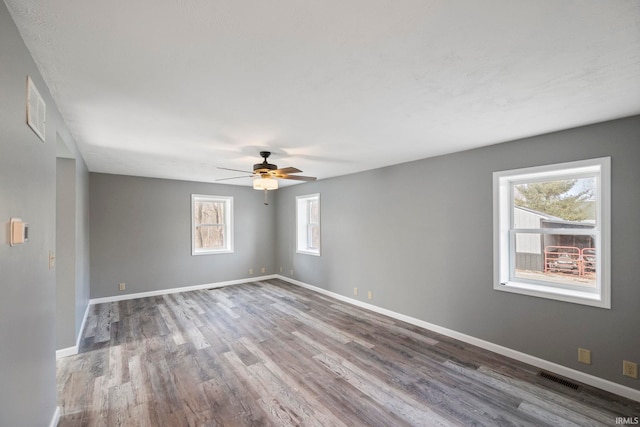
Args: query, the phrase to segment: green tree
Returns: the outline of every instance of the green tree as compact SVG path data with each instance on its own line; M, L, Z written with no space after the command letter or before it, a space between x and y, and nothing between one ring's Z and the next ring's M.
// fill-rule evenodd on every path
M572 191L578 182L575 178L570 180L563 180L515 185L515 205L558 217L568 221L582 221L588 219L593 219L592 205L593 191L588 186L580 191Z

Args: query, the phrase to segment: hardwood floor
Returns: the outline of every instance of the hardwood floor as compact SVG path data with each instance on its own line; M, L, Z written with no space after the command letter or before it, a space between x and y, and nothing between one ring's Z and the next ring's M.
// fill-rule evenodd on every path
M277 280L94 305L91 307L78 355L58 360L58 393L62 414L59 426L260 426L264 425L361 426L614 426L618 417L640 416L640 404L584 385L576 390L538 376L538 369L498 355Z

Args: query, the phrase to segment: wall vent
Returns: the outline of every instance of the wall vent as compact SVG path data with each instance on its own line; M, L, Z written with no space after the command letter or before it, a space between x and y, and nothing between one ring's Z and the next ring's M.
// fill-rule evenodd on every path
M544 371L540 371L537 375L543 378L554 382L577 391L579 387L579 385L568 380L555 375Z
M26 112L27 123L38 137L45 143L46 131L46 105L42 97L30 77L27 75L27 105Z

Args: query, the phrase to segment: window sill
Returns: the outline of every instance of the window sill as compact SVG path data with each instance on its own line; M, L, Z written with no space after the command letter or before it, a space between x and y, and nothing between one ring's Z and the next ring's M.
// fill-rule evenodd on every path
M604 298L598 293L571 290L527 283L509 281L494 285L495 290L515 293L537 297L561 301L610 309L610 303L608 298Z
M296 250L296 253L303 254L307 255L320 256L320 252L318 251L310 251L300 250Z
M192 256L207 255L225 254L234 253L234 251L232 250L217 250L213 251L203 251L193 252L192 250Z

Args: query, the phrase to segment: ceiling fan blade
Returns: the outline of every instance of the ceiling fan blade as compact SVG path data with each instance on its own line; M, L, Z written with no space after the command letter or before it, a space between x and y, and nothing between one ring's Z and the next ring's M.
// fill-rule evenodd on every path
M285 174L298 173L302 172L302 171L296 168L292 167L285 167L287 168L283 168L272 171L277 174Z
M225 170L233 171L238 172L253 174L253 171L249 171L234 169L219 167L218 168L218 169Z
M240 176L227 178L216 179L215 181L220 181L236 179L245 178L253 177L253 175L248 175L244 176Z
M285 179L295 180L304 181L314 181L318 178L314 177L307 176L291 175L275 175L276 178Z

